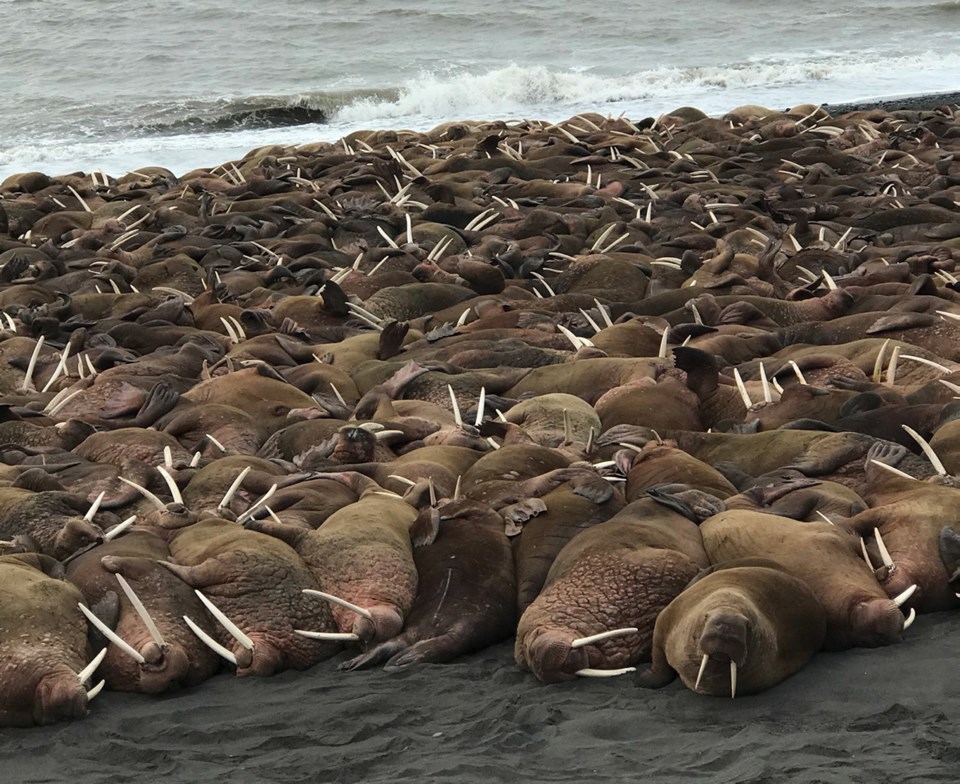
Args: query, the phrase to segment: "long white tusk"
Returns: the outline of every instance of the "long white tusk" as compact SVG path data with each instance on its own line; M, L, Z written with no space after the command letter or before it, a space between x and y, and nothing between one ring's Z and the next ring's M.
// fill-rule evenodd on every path
M594 296L594 301L606 326L611 328L613 325L610 314L606 307Z
M863 557L866 563L872 571L875 571L875 568L869 556L864 539L861 536L860 540L861 548Z
M330 602L337 604L354 612L369 620L373 620L372 614L367 610L357 605L328 593L312 589L302 589L303 593L320 597Z
M194 468L198 466L202 458L202 455L200 451L196 451L193 456L188 467Z
M694 689L695 691L699 690L700 683L703 675L706 669L707 664L709 660L709 656L707 654L703 654Z
M800 384L804 385L808 384L807 383L804 376L796 362L791 359L789 363L792 368Z
M37 341L33 352L29 361L25 376L24 382L21 388L24 391L35 389L33 379L33 375L39 354L45 341L45 337L41 335Z
M737 678L737 665L735 661L731 659L730 662L730 670L731 692L731 699L735 699L736 694Z
M747 410L751 410L753 403L747 391L743 381L739 373L738 369L734 368L734 376L736 384L742 400Z
M101 491L101 492L94 501L87 512L84 516L83 519L89 522L93 519L100 507L105 496L105 491Z
M903 625L903 629L904 631L910 627L913 623L916 618L916 610L911 607L909 613L906 618Z
M893 350L887 369L887 385L892 386L895 384L898 362L900 355L901 348L898 344Z
M485 399L486 395L485 391L485 387L481 387L478 404L478 411L475 420L475 426L478 427L481 425L483 418L485 406Z
M77 674L78 679L81 684L85 683L91 677L105 657L108 649L105 646L84 669Z
M448 384L448 391L450 396L454 418L455 418L455 422L458 428L463 428L463 422L456 396L450 384Z
M267 492L256 501L244 512L237 518L237 523L242 523L252 518L255 511L259 506L263 504L275 493L278 488L278 483L273 483Z
M667 358L667 346L670 332L670 328L666 327L663 332L659 348L658 355L659 358Z
M142 486L134 482L123 477L119 477L119 480L133 487L161 511L166 511L166 505L153 493Z
M876 357L872 375L871 378L874 383L880 383L882 376L883 361L886 351L891 339L887 339L882 345Z
M894 467L871 458L871 463L872 463L880 468L900 477L912 480L917 481L914 477Z
M166 483L171 494L175 502L179 504L183 504L183 498L177 484L167 470L162 466L158 466L157 469Z
M589 314L585 309L581 308L579 310L584 317L588 322L593 329L594 329L595 333L599 333L601 331L601 327L597 323Z
M603 640L639 632L637 627L625 627L596 634L586 637L575 639L571 644L570 648L577 648Z
M62 409L85 390L83 389L78 389L62 397L55 405L51 406L47 412L48 416L53 417L59 414Z
M306 638L325 641L359 641L359 636L353 633L337 632L317 632L298 629L293 629L295 633Z
M916 441L932 465L935 471L941 476L946 476L947 472L942 462L926 439L910 427L903 423L902 428L906 432Z
M96 686L91 689L87 691L86 696L87 701L90 702L101 692L105 685L105 680L101 680Z
M206 644L209 648L232 664L237 665L236 655L214 640L204 631L188 616L184 615L183 618L189 627L200 640Z
M458 475L456 483L452 500L459 500L461 493L461 486L462 474Z
M163 447L164 464L167 469L173 469L172 451L169 445Z
M225 447L221 442L208 433L205 435L208 440L222 452L225 453L227 451Z
M835 525L829 517L819 510L816 510L816 514L824 521L832 525Z
M557 328L568 340L577 351L587 345L594 345L589 341L575 335L568 329L562 325L557 324Z
M232 636L248 651L252 651L254 647L253 641L241 630L218 608L199 590L194 591L207 608Z
M125 653L135 660L139 665L145 662L144 657L111 629L81 602L77 604L87 618L99 631Z
M111 541L129 528L135 522L137 517L136 515L132 515L104 534L104 541Z
M882 561L885 566L892 570L895 565L884 543L881 535L878 529L874 528L874 536L881 554Z
M581 677L605 678L618 676L636 671L636 667L625 667L623 668L606 670L602 669L585 668L574 672L574 674Z
M146 627L151 636L157 644L162 647L165 645L164 639L154 621L140 599L121 574L117 573L116 576L117 581Z
M899 359L914 361L934 368L944 373L952 373L951 369L944 365L925 358L914 355L905 354L901 354Z
M767 403L772 403L772 394L770 386L762 361L760 364L760 374L764 400Z
M910 599L917 589L917 585L913 584L897 596L893 598L894 603L899 607L906 603Z
M223 498L217 507L217 510L224 509L230 502L242 483L247 474L252 470L252 466L246 466L238 475L226 492Z

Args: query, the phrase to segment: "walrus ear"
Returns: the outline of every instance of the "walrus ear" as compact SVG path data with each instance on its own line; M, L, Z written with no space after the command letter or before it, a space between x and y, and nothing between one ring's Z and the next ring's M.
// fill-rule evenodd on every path
M420 513L411 527L410 532L411 541L414 547L419 547L432 544L435 540L439 532L440 522L440 510L434 507L425 507Z

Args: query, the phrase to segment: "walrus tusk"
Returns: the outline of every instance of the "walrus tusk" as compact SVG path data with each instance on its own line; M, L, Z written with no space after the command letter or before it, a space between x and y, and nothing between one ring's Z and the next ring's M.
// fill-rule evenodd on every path
M582 677L588 677L601 678L614 677L637 671L635 667L626 667L622 668L605 670L601 669L586 668L575 671L575 675Z
M105 685L105 680L101 680L96 686L86 692L86 698L89 703L91 701L101 692Z
M707 654L703 654L694 689L695 691L699 690L700 683L703 675L706 669L707 664L709 660L709 656Z
M944 373L951 373L952 371L946 366L928 359L914 355L902 354L899 359L905 360L909 360L917 362L939 370ZM941 381L941 383L949 384L949 382Z
M132 515L104 534L104 541L111 541L132 526L137 519L137 515Z
M798 380L801 385L807 385L805 378L798 365L795 360L790 360L789 364L792 368Z
M317 596L331 602L346 608L358 614L367 619L373 621L373 616L369 611L357 605L328 593L313 589L302 589L302 593Z
M69 358L71 345L67 343L60 355L60 359L51 377L40 391L43 393L47 392L53 384L65 370L67 359Z
M942 317L946 319L950 319L960 321L960 314L953 313L948 311L936 310L935 312Z
M470 315L472 308L468 308L461 314L457 321L455 325L456 328L459 328L465 325Z
M577 648L603 640L639 632L637 627L624 627L576 639L571 642L570 648Z
M916 441L932 465L935 471L941 476L946 476L947 472L942 462L926 439L906 424L902 424L902 429Z
M189 465L192 468L196 468L199 464L202 458L202 454L200 451L196 451L193 455Z
M892 572L895 567L895 565L884 543L881 535L878 529L874 527L874 536L881 554L883 565L887 567Z
M816 514L824 521L832 525L835 525L831 519L826 515L819 510L816 510Z
M833 279L828 272L824 268L820 271L829 290L833 291L838 289L837 285Z
M23 385L21 387L21 391L27 391L35 389L33 379L33 375L39 354L45 341L45 338L42 334L38 339L28 364Z
M83 519L87 521L91 521L98 511L105 496L105 491L101 491L90 507L86 514L84 515Z
M545 288L550 295L551 296L556 296L556 292L550 285L542 274L535 272L531 272L531 275L537 279Z
M730 662L730 670L731 692L731 699L735 699L736 694L737 678L737 665L735 661L731 659Z
M873 459L870 462L883 469L898 476L915 481L919 481L910 475L894 467L880 461Z
M611 328L613 325L609 311L606 308L595 296L594 301L606 326Z
M880 383L884 357L887 348L890 342L890 339L886 339L879 351L876 358L871 378L874 383Z
M872 571L875 571L875 568L869 556L864 539L861 536L860 543L863 557L866 563Z
M105 657L107 652L108 648L104 647L91 661L86 667L77 674L78 680L81 684L85 683L91 677Z
M51 417L56 416L60 411L63 408L76 397L85 390L81 388L67 394L50 407L46 412ZM65 392L70 388L67 388L62 391Z
M381 226L377 226L377 230L378 232L388 244L391 248L395 249L399 249L399 247L396 243L386 232Z
M478 410L474 425L475 427L479 427L482 423L484 414L486 393L485 390L485 386L482 386L480 392L478 403Z
M165 641L154 621L140 599L122 575L118 573L115 576L121 588L124 592L155 642L162 648L165 646Z
M248 651L252 651L254 647L253 641L215 605L200 590L194 589L197 595L211 613L237 641Z
M913 584L897 596L892 598L894 602L899 608L908 601L915 592L917 588L917 584Z
M670 328L666 327L662 335L658 353L658 358L667 358L667 346L669 338L670 332Z
M452 387L449 383L447 386L452 406L452 410L457 428L463 428L463 421L457 399Z
M599 325L589 314L585 309L581 308L579 310L584 317L593 329L594 329L595 333L599 333L601 331L601 327Z
M416 482L405 477L400 476L398 475L392 474L387 476L388 479L393 479L405 484L410 487L416 486Z
M739 373L738 369L734 368L734 376L736 384L742 400L747 410L751 410L753 403L747 391L744 383Z
M166 469L162 466L158 466L157 469L166 483L171 494L175 502L179 504L184 505L183 497L175 481Z
M166 511L167 507L157 496L142 486L130 480L123 477L118 477L120 481L125 483L135 488L143 496L157 507L159 511Z
M255 511L259 506L263 504L275 493L278 488L278 484L274 483L263 496L262 496L256 501L244 512L237 518L237 523L242 523L252 518Z
M236 334L232 325L226 318L221 316L220 320L224 327L232 343L237 344L240 342L239 336Z
M913 623L916 618L916 610L911 607L908 615L905 620L902 628L904 631L910 627Z
M193 633L213 651L235 666L237 665L237 660L234 654L214 640L198 626L192 620L189 616L184 615L183 618Z
M460 499L461 489L461 485L462 475L458 475L456 482L452 501L453 500L455 501Z
M576 350L586 347L591 347L594 345L590 340L576 336L567 328L562 325L558 324L557 328L568 340Z
M293 629L294 633L307 638L312 639L326 641L359 641L358 635L352 633L334 632L317 632L298 629Z
M886 384L889 386L894 386L896 377L898 362L900 355L901 348L898 344L893 350L887 369L887 379Z
M143 664L145 661L144 657L111 629L82 603L78 603L79 608L91 623L106 637L125 653L135 660L139 664Z
M760 362L760 374L764 398L765 403L772 403L772 393L763 362Z
M173 469L172 451L169 445L163 447L164 464L167 469Z
M242 483L247 474L252 470L252 466L247 465L238 475L226 492L223 498L217 507L217 511L224 509L230 502Z

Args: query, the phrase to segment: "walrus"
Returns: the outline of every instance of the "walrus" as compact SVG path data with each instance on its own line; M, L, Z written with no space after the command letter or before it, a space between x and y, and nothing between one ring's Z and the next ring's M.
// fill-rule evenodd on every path
M749 558L722 563L705 570L660 613L655 624L650 667L636 678L640 685L652 688L664 686L679 675L685 686L693 691L718 696L731 696L755 694L773 687L802 668L823 645L826 629L826 617L822 607L805 582L787 573L775 562L757 558Z

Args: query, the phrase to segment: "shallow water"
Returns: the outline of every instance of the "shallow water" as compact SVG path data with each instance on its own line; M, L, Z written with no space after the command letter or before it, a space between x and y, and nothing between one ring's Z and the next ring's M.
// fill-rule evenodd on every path
M166 165L177 172L238 157L256 145L333 140L356 128L406 127L424 130L446 120L533 117L556 120L587 110L644 118L686 104L719 113L746 102L782 108L792 105L955 90L960 69L960 2L816 0L801 3L785 0L653 0L633 6L612 0L595 0L589 4L552 0L357 0L348 6L279 0L266 4L245 0L171 0L133 5L119 0L92 0L71 4L40 0L0 0L7 43L0 51L0 175L37 168L53 174L98 168L115 174L146 164Z

